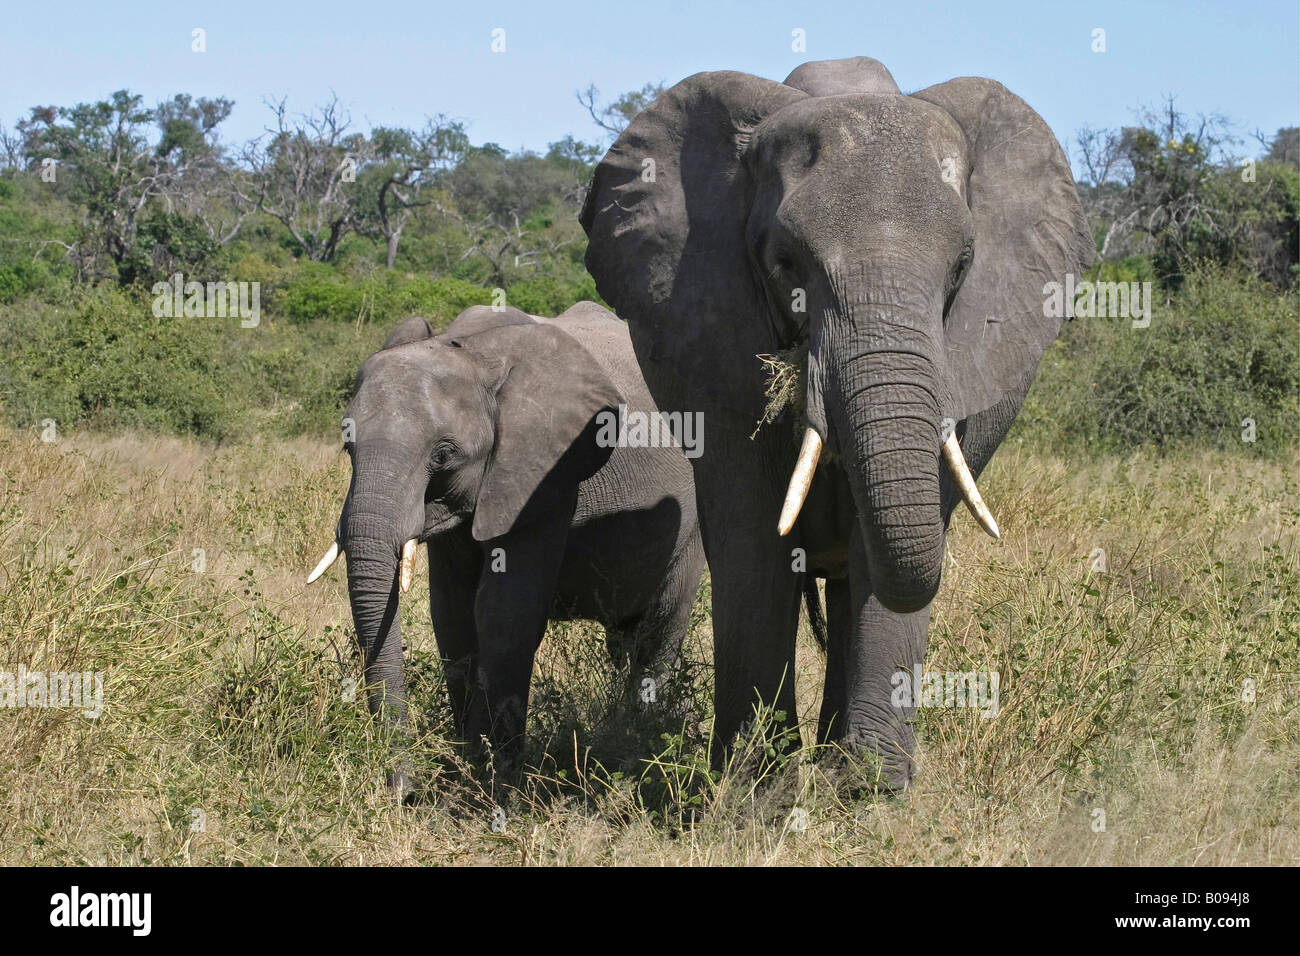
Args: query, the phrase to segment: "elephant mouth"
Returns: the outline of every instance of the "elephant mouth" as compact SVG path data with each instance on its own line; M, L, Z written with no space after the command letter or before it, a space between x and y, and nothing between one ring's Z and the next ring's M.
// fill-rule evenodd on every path
M791 476L778 524L778 533L784 537L792 530L809 493L816 468L822 457L825 442L815 428L807 427L805 432L798 457ZM984 501L967 464L954 430L942 445L942 457L964 502L981 527L994 539L1001 539L999 526Z
M810 393L804 409L806 425L798 456L790 478L778 523L778 533L784 537L793 529L809 493L817 466L834 455L814 423L812 398ZM810 358L809 330L805 329L802 335L775 356L758 356L772 367L767 394L771 397L766 420L796 401L807 386ZM995 539L1001 539L999 526L983 499L967 463L954 428L942 445L941 456L963 501L980 526ZM793 380L783 386L781 376ZM818 417L823 422L826 418L822 412Z
M413 581L415 555L417 544L425 543L432 538L455 527L463 521L463 517L454 513L406 541L402 546L399 575L399 588L401 593L407 593ZM343 550L337 538L308 577L307 584L313 583L325 573L337 560Z
M448 514L445 518L424 529L421 533L415 536L412 540L419 543L426 543L431 539L462 524L465 520L464 516L453 512Z

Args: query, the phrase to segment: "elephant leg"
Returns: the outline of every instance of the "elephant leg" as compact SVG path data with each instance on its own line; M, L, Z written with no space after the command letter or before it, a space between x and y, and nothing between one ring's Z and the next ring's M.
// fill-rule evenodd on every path
M910 688L915 674L922 666L927 645L931 607L927 606L915 612L902 614L887 610L871 592L860 535L853 533L848 609L851 622L841 660L843 677L836 677L835 693L844 695L837 712L829 714L823 706L823 734L828 742L838 742L848 753L878 753L881 765L878 788L898 792L909 786L915 772L915 734L913 725L916 709L910 696L896 704L896 691L905 679ZM827 686L832 687L832 676L828 673ZM828 653L828 672L832 664Z
M792 552L793 542L776 532L782 499L782 475L788 475L791 455L781 455L772 440L750 441L746 433L738 437L719 428L709 440L705 459L710 463L695 469L704 547L711 575L715 678L715 764L723 764L734 738L754 716L754 707L760 701L785 715L772 730L779 735L797 726L794 686L794 655L803 576Z
M704 567L704 554L700 542L696 538L668 569L658 593L629 634L630 661L634 674L649 676L661 685L674 674L680 661L682 644L688 630Z
M531 678L536 651L544 635L573 509L569 507L533 524L487 543L475 604L475 617L478 645L476 677L467 718L467 740L476 752L485 739L492 747L500 770L513 766L521 756Z
M666 573L661 588L648 607L636 618L609 629L611 652L617 667L626 664L630 671L629 701L633 706L656 709L666 716L665 704L686 702L690 688L673 687L672 682L679 677L682 645L688 631L704 565L703 552L697 538L689 550L673 563Z
M482 557L478 548L468 536L447 535L430 543L428 548L429 564L430 614L442 664L456 734L464 738L473 676L476 666L477 637L474 613L474 598L481 572Z

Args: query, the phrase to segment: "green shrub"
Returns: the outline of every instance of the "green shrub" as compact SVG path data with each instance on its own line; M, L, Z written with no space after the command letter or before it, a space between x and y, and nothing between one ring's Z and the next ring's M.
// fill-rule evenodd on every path
M10 314L0 327L0 344L10 359L0 380L0 398L24 425L52 417L61 427L83 423L111 426L126 426L224 438L237 434L233 404L237 400L217 373L220 329L214 321L154 317L147 298L106 287L78 294L72 307L35 307L30 303Z
M372 280L368 285L374 289L375 302L374 319L391 324L413 315L421 315L430 320L436 329L445 328L463 310L473 305L492 304L492 293L490 289L453 277L427 278L407 278L393 272L385 272L382 280Z
M289 279L275 303L277 313L297 322L319 319L330 319L338 321L354 321L360 315L363 302L363 292L358 284L347 281L328 267L315 263L307 263L300 268L299 275Z
M20 298L47 287L51 282L52 277L48 266L40 260L34 261L20 260L0 267L0 302L11 303Z
M76 240L75 210L52 200L49 191L29 177L19 180L0 178L0 303L13 302L33 293L52 299L65 293L73 271L66 254L66 246Z
M376 273L361 279L350 279L327 266L311 262L297 269L296 273L281 280L282 284L270 298L273 314L297 323L321 319L334 321L391 323L416 314L429 318L436 327L444 326L468 306L491 303L491 290L460 279L445 277L434 279L415 277L391 271Z
M1190 444L1275 455L1295 450L1300 420L1300 364L1296 292L1284 293L1245 273L1209 265L1193 272L1180 294L1166 307L1158 295L1149 328L1134 328L1128 319L1079 318L1064 325L1060 339L1045 353L1038 376L1018 420L1015 434L1024 440L1123 449L1146 445L1161 447Z
M600 301L592 277L584 274L581 280L576 282L559 280L548 276L538 276L511 285L507 291L507 303L533 315L556 316L580 300Z

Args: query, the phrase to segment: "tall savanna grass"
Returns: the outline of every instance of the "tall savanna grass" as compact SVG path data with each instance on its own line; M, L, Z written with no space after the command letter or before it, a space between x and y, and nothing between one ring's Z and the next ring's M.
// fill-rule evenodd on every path
M304 574L327 543L347 484L347 462L333 447L304 439L211 447L176 438L74 434L47 445L33 432L0 431L0 669L105 671L105 710L97 720L68 709L0 709L0 863L1153 863L1196 864L1287 863L1300 859L1300 560L1295 459L1213 451L1063 457L1008 441L980 483L1004 530L1002 542L987 540L964 514L955 517L925 666L936 671L997 670L1001 677L999 713L923 707L918 718L920 772L913 790L893 799L861 796L843 762L820 760L812 744L823 663L812 641L801 633L796 677L804 745L773 760L757 731L721 775L709 769L710 680L706 581L680 676L657 706L638 706L591 624L552 625L539 657L530 724L530 774L520 787L467 774L454 745L421 575L403 610L414 711L409 748L421 792L414 806L395 806L381 786L394 741L368 718L341 573L307 589Z

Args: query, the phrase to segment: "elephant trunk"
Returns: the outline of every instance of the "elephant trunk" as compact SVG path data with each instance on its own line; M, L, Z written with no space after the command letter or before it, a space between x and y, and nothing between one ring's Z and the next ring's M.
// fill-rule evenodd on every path
M867 553L872 591L886 608L904 614L927 607L939 589L945 535L940 492L941 403L940 342L930 329L938 324L927 316L908 315L896 306L858 305L814 338L808 407L820 402L822 428L828 428L848 476Z
M399 602L401 550L408 537L402 518L406 513L401 501L357 478L346 505L340 525L343 548L346 554L349 601L357 636L364 658L366 682L370 688L369 702L372 713L382 713L398 723L404 722L406 706L402 666Z

